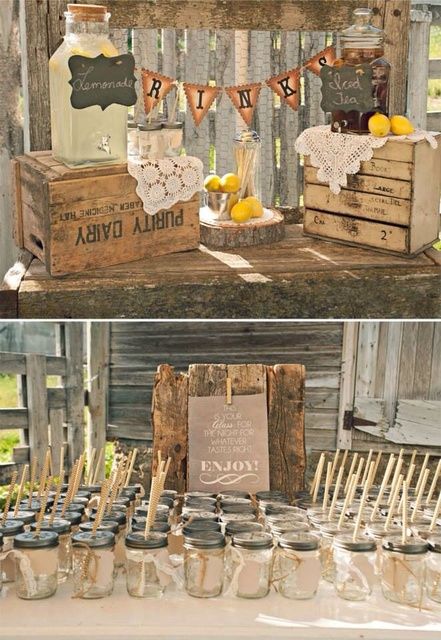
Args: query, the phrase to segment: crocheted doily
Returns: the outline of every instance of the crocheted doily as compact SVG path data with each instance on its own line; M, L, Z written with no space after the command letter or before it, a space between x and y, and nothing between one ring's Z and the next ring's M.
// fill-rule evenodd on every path
M143 203L143 210L151 216L164 209L168 209L178 202L189 200L195 193L203 188L203 164L201 160L195 157L187 156L154 160L147 160L134 156L128 159L128 173L137 180L136 192Z
M437 148L437 142L434 133L421 130L417 130L408 136L387 136L383 138L378 138L371 135L361 135L345 134L332 132L329 125L322 125L310 128L302 132L295 142L295 149L299 154L310 156L311 164L318 169L317 176L319 181L328 183L332 193L338 194L342 187L347 187L347 174L355 174L359 171L361 162L368 161L372 158L375 149L383 147L390 139L397 140L406 139L416 141L426 139L433 148Z

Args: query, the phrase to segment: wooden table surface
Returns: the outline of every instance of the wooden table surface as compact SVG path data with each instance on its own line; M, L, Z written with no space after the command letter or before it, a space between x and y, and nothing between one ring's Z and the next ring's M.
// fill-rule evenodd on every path
M422 611L388 602L377 592L366 602L351 602L340 599L335 595L332 585L322 582L315 599L300 601L289 600L273 592L263 599L249 600L222 596L217 598L201 600L180 592L170 592L157 600L128 597L123 576L118 577L113 594L107 598L96 600L72 599L72 587L70 581L60 586L54 597L38 601L24 601L16 597L13 586L5 584L0 596L0 637L12 640L27 638L54 638L58 640L88 638L107 640L134 638L148 638L176 640L208 639L213 640L252 638L262 640L275 640L279 638L290 638L294 640L438 640L441 636L441 604L424 602Z
M304 237L300 225L287 225L285 240L271 245L241 248L222 252L210 251L201 245L199 250L169 255L58 278L48 276L43 264L25 252L20 263L6 276L6 282L0 290L0 317L39 318L376 318L439 318L441 309L441 266L438 253L433 250L411 259Z

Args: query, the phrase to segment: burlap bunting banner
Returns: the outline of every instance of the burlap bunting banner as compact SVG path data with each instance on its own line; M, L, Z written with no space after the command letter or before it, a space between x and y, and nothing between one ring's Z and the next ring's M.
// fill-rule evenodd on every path
M280 97L292 110L297 110L300 102L300 77L302 70L306 69L319 76L321 70L324 65L332 66L336 59L336 50L334 46L329 46L307 61L303 66L286 71L268 79L265 83L253 83L227 87L218 87L184 82L183 85L188 104L196 126L200 125L215 100L221 92L225 91L231 100L235 108L248 126L250 126L262 87L266 85ZM166 96L177 81L161 74L145 69L141 71L145 111L147 115Z

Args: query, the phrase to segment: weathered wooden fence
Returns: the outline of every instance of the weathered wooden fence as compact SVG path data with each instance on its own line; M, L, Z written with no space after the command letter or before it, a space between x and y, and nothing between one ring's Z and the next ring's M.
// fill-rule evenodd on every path
M35 455L40 468L46 451L50 445L55 470L59 468L61 444L65 446L67 470L84 449L84 411L85 403L82 343L83 323L67 323L57 327L58 337L58 355L51 356L33 353L22 353L0 352L0 374L18 375L19 408L0 408L0 430L21 429L21 444L13 449L13 463L0 465L0 481L10 475L13 469L29 461ZM48 376L56 376L56 386L48 386Z

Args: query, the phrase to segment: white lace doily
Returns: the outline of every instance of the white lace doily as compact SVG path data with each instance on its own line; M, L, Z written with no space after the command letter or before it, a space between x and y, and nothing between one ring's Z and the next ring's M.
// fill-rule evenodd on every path
M143 159L133 155L128 161L128 173L137 180L136 194L142 199L144 212L153 215L163 209L168 209L178 202L189 200L195 193L203 188L203 162L196 157L188 156L150 160Z
M298 153L310 157L311 164L318 169L317 176L319 181L328 183L332 193L338 194L342 187L347 187L347 174L355 174L359 171L361 162L368 161L372 158L375 149L383 147L390 140L402 140L407 139L415 142L426 139L433 148L437 148L436 133L416 129L412 134L405 136L390 135L382 138L378 138L371 135L357 135L332 132L329 125L321 125L309 128L302 132L296 141L295 148Z

